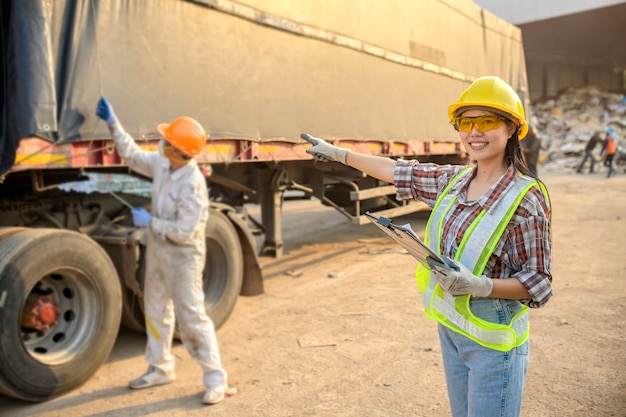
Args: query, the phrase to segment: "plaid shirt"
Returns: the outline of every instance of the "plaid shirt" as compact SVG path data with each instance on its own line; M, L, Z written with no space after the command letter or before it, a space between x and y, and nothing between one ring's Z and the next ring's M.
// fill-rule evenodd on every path
M484 275L490 278L516 278L523 284L530 294L532 298L520 301L532 308L542 307L552 295L550 207L546 197L538 187L533 187L526 193L496 246L485 267ZM457 182L450 188L449 193L457 197L444 219L440 253L454 258L464 235L471 224L483 210L488 210L500 197L518 173L512 165L506 173L490 190L477 200L467 201L467 189L476 172L476 168L461 176ZM394 179L398 200L420 199L433 209L438 197L449 183L465 166L438 165L398 160L394 175Z

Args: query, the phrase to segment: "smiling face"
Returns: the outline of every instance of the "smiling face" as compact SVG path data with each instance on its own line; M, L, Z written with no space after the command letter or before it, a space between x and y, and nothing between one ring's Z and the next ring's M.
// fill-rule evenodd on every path
M483 125L500 125L492 130L480 129L487 131L480 132L476 125L472 123L470 132L459 131L460 140L472 160L479 162L489 162L504 161L504 155L508 140L513 134L516 128L512 122L504 121L501 123L491 123L494 121L488 119ZM499 117L494 113L484 109L473 109L465 111L458 118L474 118L484 116L490 116Z

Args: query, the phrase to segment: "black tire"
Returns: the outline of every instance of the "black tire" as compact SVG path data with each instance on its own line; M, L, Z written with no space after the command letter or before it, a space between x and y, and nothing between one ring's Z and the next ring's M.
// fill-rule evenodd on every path
M121 287L115 268L105 251L93 240L76 232L54 229L27 229L7 236L0 243L0 294L5 294L0 317L0 392L12 397L34 402L48 400L76 388L88 380L109 356L118 334L121 315Z
M205 296L205 307L217 330L227 321L235 306L240 293L243 280L244 265L241 244L236 230L228 218L223 213L211 209L206 229L206 241L207 249L205 267L203 274L203 285Z
M27 230L27 228L21 227L1 227L0 230L0 241L1 241L16 233L20 232L24 230Z
M143 298L138 297L133 291L125 286L123 286L122 291L123 310L122 311L122 326L128 329L139 332L144 333L146 329L145 322ZM137 270L135 274L135 278L139 285L140 290L143 291L144 287L145 271L145 257L146 247L143 245L139 245L139 254Z

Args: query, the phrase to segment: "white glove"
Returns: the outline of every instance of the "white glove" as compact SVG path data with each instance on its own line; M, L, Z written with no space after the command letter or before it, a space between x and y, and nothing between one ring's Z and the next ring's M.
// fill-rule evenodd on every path
M443 265L429 258L429 265L440 285L445 291L455 296L470 294L476 297L488 297L491 293L493 289L493 280L485 277L477 277L462 264L442 254L441 258L445 261L447 265Z
M315 159L326 162L331 161L337 161L346 164L346 160L348 149L340 148L330 144L324 140L319 138L316 138L306 133L302 133L301 138L306 140L312 144L313 146L306 149L306 152L314 156Z

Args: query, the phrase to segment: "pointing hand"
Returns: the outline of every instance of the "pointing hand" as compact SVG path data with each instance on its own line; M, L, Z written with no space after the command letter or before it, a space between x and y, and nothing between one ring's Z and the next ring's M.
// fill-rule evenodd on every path
M333 161L342 162L340 163L346 164L346 160L348 152L348 149L340 148L330 144L322 139L314 137L306 133L302 133L301 138L306 140L312 144L313 146L306 149L306 152L314 156L315 159L326 162Z

